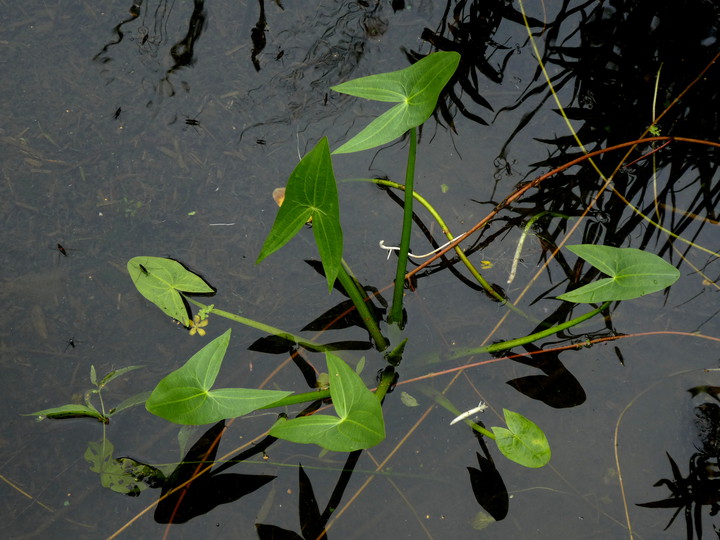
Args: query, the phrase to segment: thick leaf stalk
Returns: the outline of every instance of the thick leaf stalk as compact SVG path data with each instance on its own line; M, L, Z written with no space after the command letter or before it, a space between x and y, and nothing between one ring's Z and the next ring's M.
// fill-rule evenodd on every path
M403 300L405 279L412 226L413 206L414 178L417 144L417 131L415 127L409 130L410 144L407 163L404 196L403 226L400 247L397 264L392 306L388 321L403 326Z
M350 273L349 268L343 259L338 275L338 279L344 288L360 315L378 350L382 351L386 349L388 345L386 338L382 334L376 320L366 303L366 297L356 281Z

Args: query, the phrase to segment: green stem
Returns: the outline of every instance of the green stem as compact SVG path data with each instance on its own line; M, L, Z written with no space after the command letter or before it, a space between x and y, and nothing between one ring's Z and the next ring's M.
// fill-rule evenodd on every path
M538 332L519 338L484 346L472 348L463 348L453 349L451 353L442 360L452 360L475 354L499 352L530 343L549 336L566 329L581 323L593 317L609 306L610 302L608 301L595 310L566 322Z
M343 258L338 277L339 280L358 311L378 350L382 351L388 347L387 341L380 331L378 324L366 303L367 297L359 284L352 274L350 269Z
M417 387L421 392L435 401L440 406L444 408L456 417L460 415L461 411L442 393L436 389L424 384L422 384ZM491 439L495 440L496 438L493 433L477 423L467 418L463 421L475 430Z
M469 260L460 246L458 244L454 249L460 260L464 263L468 270L488 294L500 302L507 305L511 309L524 317L528 317L521 310L509 302L499 293L491 285ZM441 227L443 233L449 241L455 238L450 231L443 219L430 203L423 197L413 190L413 198L425 207ZM369 178L371 179L358 178L351 181L369 181L381 186L389 187L400 190L406 191L405 186L389 180Z
M288 396L278 401L262 407L258 409L269 409L279 407L284 407L298 404L308 402L330 398L330 390L316 390L318 391L294 394Z
M388 319L389 323L396 323L401 326L403 325L403 299L408 256L412 227L414 182L414 177L417 143L417 131L414 126L409 131L410 144L406 169L404 206L402 234L398 256L392 306Z
M496 440L494 433L493 433L482 426L475 422L471 421L471 427L476 431L493 440Z
M257 409L269 409L290 406L302 403L331 398L330 389L327 390L319 390L303 393L293 394L275 402L264 406ZM393 368L389 367L382 372L380 383L374 393L380 402L383 399L390 387L394 379L395 372Z
M384 369L382 373L380 382L375 392L377 398L381 403L389 389L393 382L395 377L395 370L390 365Z
M223 317L233 321L282 338L296 343L307 349L314 351L321 352L332 351L324 345L316 343L272 326L228 312L213 307L209 312L215 315ZM209 307L199 302L192 298L185 296L186 300L202 309L208 309Z

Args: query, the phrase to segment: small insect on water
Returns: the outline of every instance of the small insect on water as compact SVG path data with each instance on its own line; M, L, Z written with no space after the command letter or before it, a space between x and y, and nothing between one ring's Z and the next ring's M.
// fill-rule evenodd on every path
M66 341L66 346L63 352L67 352L68 348L72 347L73 349L76 348L76 344L81 343L78 341L76 341L74 337L72 337Z
M60 243L55 243L57 244L53 247L48 247L48 249L55 250L60 254L65 257L68 257L70 251L75 251L75 250L71 248L67 248Z
M185 116L185 119L184 124L187 126L191 126L197 132L195 133L199 133L199 132L197 128L201 126L199 119L197 117L200 113L194 117L191 117Z

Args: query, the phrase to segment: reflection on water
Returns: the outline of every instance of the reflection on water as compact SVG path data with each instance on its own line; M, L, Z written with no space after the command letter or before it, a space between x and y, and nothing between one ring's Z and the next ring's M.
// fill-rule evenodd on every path
M206 17L204 1L194 0L193 10L189 17L172 17L176 3L165 0L145 3L141 1L133 3L129 11L130 17L122 21L113 28L115 39L105 45L93 60L102 64L109 64L119 59L113 57L113 48L121 44L126 37L136 45L141 62L154 72L161 72L165 63L165 58L169 53L170 67L165 70L156 87L157 93L171 98L176 93L171 76L186 67L192 66L195 62L195 47L201 36L205 25ZM178 41L172 42L176 29L173 24L180 18L180 26L187 24L185 33ZM191 90L185 81L181 81L184 90L189 93ZM108 83L113 82L109 68L106 73ZM134 61L130 68L131 72L136 69ZM179 33L184 30L178 27ZM168 52L163 50L169 47Z
M259 267L253 263L276 212L271 190L285 183L299 156L325 134L337 145L378 112L370 104L331 92L329 86L356 76L400 68L436 48L461 51L464 60L435 117L423 128L417 189L434 203L456 235L471 227L521 183L582 154L559 114L535 60L516 5L505 2L318 2L310 9L299 2L120 1L57 7L32 1L2 13L3 51L0 208L3 218L0 332L4 401L0 464L10 518L3 524L6 536L104 537L128 522L188 471L175 465L186 454L201 462L209 448L201 432L183 433L136 408L116 415L107 427L80 420L35 423L19 414L84 398L91 364L101 373L136 363L146 367L113 381L105 399L114 404L151 387L205 343L165 320L132 290L124 263L135 255L175 256L203 273L218 287L223 308L296 332L315 331L344 312L344 296L327 294L324 279L305 263L310 245L303 237ZM410 432L430 403L411 384L404 387L422 406L404 407L393 393L385 401L389 441L352 459L286 444L256 444L255 455L236 453L201 485L215 495L196 498L183 532L249 537L258 529L320 533L328 523L336 536L467 537L483 526L488 538L626 535L618 481L605 472L613 469L612 429L620 410L651 382L682 369L711 367L714 346L684 338L638 338L558 352L547 348L643 331L669 329L718 335L716 296L717 256L691 248L652 226L609 191L598 195L599 172L579 165L551 178L508 207L466 245L473 260L491 260L485 276L513 299L532 281L522 306L533 318L505 321L491 340L512 338L580 314L580 309L553 299L566 289L596 278L563 250L539 277L532 278L591 202L595 207L570 241L640 246L679 265L684 277L666 293L613 306L602 318L527 349L520 358L468 370L447 395L462 411L481 398L496 409L515 408L544 427L553 446L553 470L524 471L500 460L459 425L450 428L444 410L435 408ZM717 52L718 8L711 3L588 2L529 7L529 24L560 100L589 151L637 138L655 119L662 134L718 140L717 67L698 76ZM613 180L616 192L672 232L713 250L718 192L717 151L675 141L668 146L645 144L629 157ZM473 290L473 281L450 255L422 274L407 295L409 341L398 373L427 373L412 360L456 346L480 345L502 317L504 308ZM663 457L668 433L653 409L630 426L657 452L642 454L630 487L649 487L661 477L671 501L698 528L697 512L716 510L714 437L708 427L689 468ZM376 242L394 243L400 207L381 190L354 183L340 186L347 260L371 293L392 281L392 269ZM232 366L222 373L227 386L258 386L294 347L236 327ZM150 486L133 499L104 489L87 461L88 443L112 439L119 469ZM382 176L402 182L402 144L338 161L339 176ZM344 317L332 338L354 364L365 356L367 381L385 362L370 353L352 315ZM237 421L221 438L228 451L264 433L271 419L259 416ZM276 377L277 386L298 388L317 380L318 358L309 354ZM422 254L443 242L434 221L419 212L412 250ZM514 281L507 283L519 235L540 211L550 211L530 227ZM645 537L661 537L663 525L633 513L634 528ZM161 526L149 519L131 527L133 537L157 537ZM619 163L620 153L597 156L598 168L607 176ZM697 77L697 84L661 120L656 116ZM669 410L682 398L682 390L657 398ZM159 508L160 522L178 521L172 507ZM711 372L698 374L697 384L715 384ZM379 475L369 474L398 444ZM429 381L444 389L449 375ZM210 323L209 336L226 328ZM692 505L682 489L692 484ZM90 457L106 457L95 445Z
M714 533L720 534L717 520L707 520L706 514L712 517L717 515L720 510L720 448L720 407L715 401L706 401L695 406L694 410L696 434L695 451L689 459L687 476L683 476L680 468L671 456L667 454L673 478L664 478L657 481L655 487L663 486L670 490L670 496L664 499L646 503L639 503L638 506L658 509L665 508L676 509L665 528L669 529L681 511L684 515L687 540L702 539L704 524L710 521ZM692 396L717 400L720 387L702 386L689 389ZM709 506L707 512L702 509Z

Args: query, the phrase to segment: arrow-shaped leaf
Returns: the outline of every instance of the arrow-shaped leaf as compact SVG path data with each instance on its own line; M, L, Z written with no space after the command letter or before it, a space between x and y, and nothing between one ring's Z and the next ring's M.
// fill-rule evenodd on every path
M335 91L371 100L399 103L373 121L357 135L333 152L334 154L355 152L372 148L388 143L401 136L411 128L419 126L429 118L435 107L440 93L455 72L460 60L460 55L455 52L437 52L427 56L409 67L398 71L373 75L349 81L333 87Z
M231 329L209 343L188 360L184 366L171 373L160 381L146 402L146 408L151 413L176 423L190 425L197 425L213 423L225 419L241 416L286 397L292 392L236 388L211 389L221 366L230 339Z
M680 276L679 270L655 254L632 248L625 248L588 244L566 246L570 251L610 277L601 279L559 296L558 299L579 303L597 303L632 299L661 290L673 284Z
M288 180L284 200L278 211L275 221L256 262L260 262L266 257L279 249L295 236L311 217L315 240L320 254L329 289L332 289L340 268L342 255L343 239L339 215L339 205L337 188L331 160L327 138L322 138L313 149L298 164Z
M272 436L299 443L313 443L332 451L347 452L372 447L385 439L385 429L380 402L377 398L364 384L359 376L341 359L330 353L326 353L327 364L330 383L330 393L337 416L321 414L301 417L290 420L279 420L269 432Z

